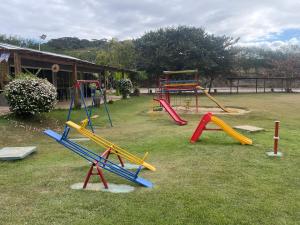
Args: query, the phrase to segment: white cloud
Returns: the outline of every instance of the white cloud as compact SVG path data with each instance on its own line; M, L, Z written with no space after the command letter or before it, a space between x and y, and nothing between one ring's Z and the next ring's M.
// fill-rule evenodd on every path
M239 43L240 46L249 47L260 47L268 49L276 50L279 49L283 49L287 47L294 46L300 46L300 38L291 38L291 39L284 41L260 41L243 43Z
M0 6L0 18L1 24L0 29L0 33L9 34L14 34L22 36L35 38L44 32L50 38L65 36L75 36L88 39L97 38L97 39L115 37L122 39L127 38L134 38L141 35L146 31L166 26L187 25L200 27L204 27L207 31L220 35L227 35L241 38L241 42L246 44L264 40L272 34L280 33L284 29L289 29L293 28L300 29L300 0L254 0L250 1L238 0L211 0L207 1L187 0L183 1L175 0L124 0L120 1L114 0L25 0L2 0Z

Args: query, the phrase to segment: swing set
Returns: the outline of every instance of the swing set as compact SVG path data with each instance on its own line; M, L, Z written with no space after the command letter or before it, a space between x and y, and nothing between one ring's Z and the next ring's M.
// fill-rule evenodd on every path
M84 110L88 120L88 125L93 133L94 133L94 128L91 120L92 118L96 118L99 116L97 115L92 116L92 109L96 107L96 98L95 100L96 91L98 90L100 94L100 104L102 100L103 100L105 111L107 115L110 126L112 127L112 121L109 112L106 100L106 98L102 89L99 81L97 80L77 80L74 86L72 95L71 100L67 117L67 121L71 121L71 115L73 108L75 100L76 91L78 91L80 96L81 102L83 105ZM88 106L85 100L84 91L84 85L88 85L86 84L94 84L95 86L94 88L90 85L91 91L92 102L90 106Z

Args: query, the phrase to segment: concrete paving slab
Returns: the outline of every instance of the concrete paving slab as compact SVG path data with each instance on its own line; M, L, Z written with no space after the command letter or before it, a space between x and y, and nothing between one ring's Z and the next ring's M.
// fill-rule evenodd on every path
M270 151L272 152L266 152L266 154L270 157L282 157L283 156L282 152L277 152L277 154L274 154L274 151Z
M101 183L88 183L86 189L83 189L83 184L85 183L76 183L72 185L71 184L70 188L76 190L84 190L95 191L99 191L115 193L126 193L134 191L135 188L134 187L129 185L119 184L108 183L108 189L105 189L104 185Z
M70 138L69 140L73 141L77 142L75 141L79 142L90 141L90 139L88 138Z
M263 131L264 129L265 128L255 127L257 126L245 125L241 125L237 126L234 126L235 129L243 130L249 132L254 132Z
M5 147L0 150L0 160L18 160L22 159L36 151L36 146L29 146L25 147Z
M129 170L135 170L139 168L141 166L139 165L128 163L124 163L124 167L122 168ZM118 164L118 166L123 166L120 164ZM143 166L142 169L144 168Z

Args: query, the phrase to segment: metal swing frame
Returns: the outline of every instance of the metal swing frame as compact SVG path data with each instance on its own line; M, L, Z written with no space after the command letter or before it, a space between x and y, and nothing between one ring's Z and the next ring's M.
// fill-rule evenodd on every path
M94 133L94 128L91 120L92 112L92 108L95 107L95 97L96 96L92 95L92 103L91 107L87 106L86 102L85 101L84 92L81 88L83 83L84 84L94 84L96 85L96 89L98 88L100 92L100 100L101 102L101 97L103 97L104 107L111 127L113 126L112 122L105 97L99 81L97 80L77 80L73 87L73 93L71 99L70 105L67 117L67 121L70 121L71 119L71 113L73 109L75 99L76 91L77 89L79 92L81 101L83 105L88 121L88 125L93 133Z

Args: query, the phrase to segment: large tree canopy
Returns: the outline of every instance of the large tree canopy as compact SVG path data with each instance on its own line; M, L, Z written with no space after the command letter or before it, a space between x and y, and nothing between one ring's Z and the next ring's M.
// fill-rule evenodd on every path
M134 41L138 55L137 62L138 69L145 70L149 73L155 74L159 74L164 70L173 70L192 69L196 68L203 73L202 74L212 78L218 75L228 73L232 66L234 51L231 51L231 47L238 40L234 40L230 37L222 36L216 36L206 33L203 29L192 27L180 26L176 28L163 28L156 31L150 31Z

